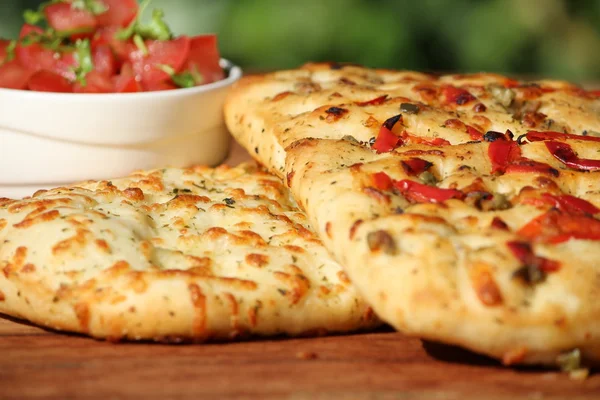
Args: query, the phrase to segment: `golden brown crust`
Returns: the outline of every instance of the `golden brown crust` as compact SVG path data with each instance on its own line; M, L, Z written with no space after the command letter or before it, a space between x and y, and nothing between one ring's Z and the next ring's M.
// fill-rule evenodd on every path
M99 338L121 339L180 340L234 339L243 335L300 335L310 331L348 331L377 325L376 318L364 319L369 308L339 274L342 270L329 256L280 181L250 165L235 167L168 169L136 173L126 178L81 184L39 193L27 200L1 202L0 211L0 311L50 328L84 333Z

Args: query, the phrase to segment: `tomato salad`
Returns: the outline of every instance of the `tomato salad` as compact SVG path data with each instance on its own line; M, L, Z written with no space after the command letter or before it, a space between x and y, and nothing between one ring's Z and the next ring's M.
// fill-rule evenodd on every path
M153 10L149 23L142 23L141 16L149 4L149 0L142 1L140 5L134 0L51 0L41 5L38 10L29 10L24 13L25 22L17 40L0 40L0 88L17 89L48 92L101 93L120 93L167 90L192 87L224 79L224 73L219 64L220 57L215 35L187 36L175 37L164 20L164 13L159 9Z

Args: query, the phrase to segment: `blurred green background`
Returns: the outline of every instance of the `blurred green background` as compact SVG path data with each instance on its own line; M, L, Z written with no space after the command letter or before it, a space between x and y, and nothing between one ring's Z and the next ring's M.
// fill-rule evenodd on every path
M414 69L429 71L489 71L529 76L544 76L581 82L600 81L600 0L154 0L153 5L164 9L171 26L176 33L191 34L218 32L222 54L240 64L247 70L270 70L297 66L306 61L330 60L355 62L371 66ZM17 35L23 9L37 7L38 0L0 0L0 36L13 37Z

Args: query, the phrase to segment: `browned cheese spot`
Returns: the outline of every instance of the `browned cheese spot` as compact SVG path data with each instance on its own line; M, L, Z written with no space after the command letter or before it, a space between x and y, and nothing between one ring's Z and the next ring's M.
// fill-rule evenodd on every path
M294 178L295 172L293 169L292 171L288 172L286 178L286 182L288 187L291 187L293 176Z
M77 249L81 249L85 247L87 243L87 236L91 234L87 229L79 228L76 231L75 235L67 239L61 241L52 247L52 253L55 255L59 255L63 253L72 253Z
M144 195L143 191L139 188L135 187L131 188L128 188L123 191L123 194L127 199L135 201L143 201L145 196Z
M201 336L205 333L206 329L207 318L206 311L206 298L199 286L193 283L188 285L188 289L190 293L191 302L195 310L194 317L192 324L192 334L195 336Z
M373 187L366 187L362 189L364 193L379 203L386 204L390 204L391 200L390 196Z
M0 231L6 227L7 225L7 221L4 219L0 219Z
M359 226L364 222L363 220L359 219L360 220L356 220L352 225L349 231L349 238L352 239L353 239Z
M213 276L212 265L212 261L209 257L205 257L187 256L186 259L188 259L191 264L188 270L191 273L195 275L206 276Z
M267 255L252 253L247 255L246 255L245 259L246 263L252 266L256 267L261 268L268 264L269 260L269 258Z
M302 274L302 270L296 266L292 265L286 267L291 271L289 273L278 271L274 272L274 277L278 280L286 284L289 289L285 291L285 295L289 300L291 304L297 304L310 288L310 283L307 277Z
M59 210L53 210L35 216L31 218L26 218L21 222L14 225L13 226L20 229L23 228L28 228L36 224L40 223L47 222L57 219L60 215Z
M341 282L347 285L351 285L351 281L347 275L344 271L338 271L337 276L340 281Z
M503 365L508 366L516 364L524 360L527 354L527 348L523 347L519 347L510 350L505 353L502 357L502 361Z
M21 268L21 272L24 273L31 273L36 271L36 268L34 264L28 263Z
M502 304L503 300L501 293L494 279L490 266L484 263L479 262L470 268L470 278L476 294L479 299L484 305L492 307L493 306L497 306Z
M331 222L327 222L325 226L325 231L327 235L330 239L332 238L331 229Z
M0 301L5 301L6 298L4 293L1 291L0 292Z
M112 252L110 247L107 242L103 239L99 239L95 240L95 243L98 248L105 253L109 254Z
M79 322L80 328L83 333L88 333L89 331L90 315L90 311L88 305L84 303L77 303L74 307L74 311Z

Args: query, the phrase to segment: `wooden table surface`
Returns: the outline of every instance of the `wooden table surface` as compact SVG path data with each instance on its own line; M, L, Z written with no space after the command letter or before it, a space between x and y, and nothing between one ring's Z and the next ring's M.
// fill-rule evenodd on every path
M289 399L506 399L600 399L600 374L593 375L584 381L572 381L565 374L537 369L515 369L505 368L490 360L459 349L425 342L384 329L373 333L317 338L263 340L223 344L187 345L168 345L145 343L109 343L75 335L54 333L5 317L0 317L0 400L17 399L173 399L228 399L232 398ZM232 148L231 165L248 158L247 154L237 145Z

